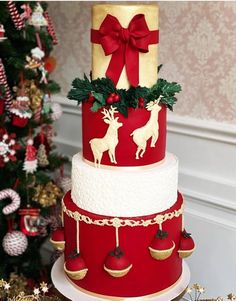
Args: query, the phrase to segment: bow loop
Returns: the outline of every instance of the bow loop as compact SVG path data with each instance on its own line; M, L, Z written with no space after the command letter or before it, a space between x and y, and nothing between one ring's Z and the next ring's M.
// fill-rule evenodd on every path
M149 45L158 43L158 31L149 31L144 15L140 14L135 15L130 22L128 28L123 28L116 17L108 14L103 21L99 29L100 30L91 30L91 41L94 43L101 44L104 51L105 55L112 55L109 65L106 72L106 76L111 78L116 86L123 68L125 65L128 79L132 86L137 86L139 83L139 52L147 53Z

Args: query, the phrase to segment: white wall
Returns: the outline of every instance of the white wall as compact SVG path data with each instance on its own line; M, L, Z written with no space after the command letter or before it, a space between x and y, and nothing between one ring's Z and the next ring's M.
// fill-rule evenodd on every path
M180 161L180 168L179 187L185 196L186 204L186 229L192 233L197 245L197 251L187 260L190 266L192 275L192 283L198 282L207 288L206 297L212 297L223 296L232 291L236 292L236 177L236 126L184 117L179 116L169 113L168 130L168 150L176 154ZM58 135L56 139L59 147L64 153L70 156L77 152L81 147L81 117L79 109L74 102L59 98L55 99L63 104L64 115L57 123Z

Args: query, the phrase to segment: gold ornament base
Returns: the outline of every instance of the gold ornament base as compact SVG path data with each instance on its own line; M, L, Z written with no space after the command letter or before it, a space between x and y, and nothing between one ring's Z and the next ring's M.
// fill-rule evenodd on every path
M162 291L155 294L139 297L133 297L126 298L101 295L90 292L83 289L75 285L66 275L63 268L64 264L64 256L61 256L55 263L52 269L51 275L53 283L57 290L66 297L73 301L83 300L84 301L100 301L104 300L123 301L142 301L146 300L151 301L176 301L181 300L181 297L186 288L189 284L190 280L190 271L187 264L183 261L183 271L181 277L171 286Z

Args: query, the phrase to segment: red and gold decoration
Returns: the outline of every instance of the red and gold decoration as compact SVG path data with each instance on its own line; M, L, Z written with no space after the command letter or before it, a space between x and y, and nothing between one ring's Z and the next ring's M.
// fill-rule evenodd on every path
M55 205L58 199L60 199L62 196L62 192L60 188L51 181L44 185L38 185L34 187L35 191L33 198L34 201L38 203L43 207L47 207Z
M167 232L162 230L161 224L160 223L160 228L154 238L150 246L149 245L149 250L152 257L157 260L164 260L170 257L175 247L175 243L168 237L168 233Z
M181 258L185 258L191 256L195 249L195 244L192 238L190 233L189 233L184 229L181 234L180 242L179 247L178 253Z
M11 18L14 24L16 29L18 30L22 30L25 26L25 24L22 17L21 16L17 10L17 9L14 2L12 1L8 1L8 6Z
M88 271L88 269L84 260L80 252L80 240L79 221L76 221L76 246L75 250L71 253L67 259L64 264L64 269L66 273L71 279L76 280L80 280L84 279Z
M26 63L25 68L35 70L43 65L43 59L45 55L44 51L39 48L40 47L36 47L31 50L31 57L27 56L26 58L27 64Z
M5 129L1 128L0 129L0 168L6 166L4 165L10 161L15 161L17 160L16 153L20 148L20 146L18 143L17 144L15 139L16 137L15 133L8 134Z
M27 236L37 236L40 234L39 229L40 213L40 209L38 208L34 208L26 207L28 208L23 208L19 210L20 220L20 228L21 232L25 234Z
M60 251L64 251L65 245L64 229L65 228L61 227L53 231L52 232L51 236L50 241L53 245L56 250Z
M150 31L147 25L145 18L143 14L138 14L133 17L128 26L128 28L123 28L117 18L109 14L108 14L103 21L99 29L99 30L92 29L91 34L91 39L92 43L101 44L102 47L106 56L111 55L111 59L108 67L106 71L106 76L111 79L112 79L115 85L118 83L121 73L124 67L125 66L129 82L132 86L137 87L139 83L139 53L147 53L149 45L158 43L158 30Z

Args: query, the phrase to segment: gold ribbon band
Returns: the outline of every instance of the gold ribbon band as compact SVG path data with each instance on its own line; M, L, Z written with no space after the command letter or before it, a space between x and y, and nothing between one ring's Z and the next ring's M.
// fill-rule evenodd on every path
M104 169L115 170L119 171L121 170L130 171L145 170L153 168L158 166L164 163L165 159L164 157L164 159L155 163L147 165L135 166L115 166L105 165L101 164L99 168ZM84 162L89 165L95 167L94 162L88 160L83 157L82 157Z
M65 213L76 221L80 221L84 222L88 224L93 224L99 226L108 226L119 227L128 226L132 227L141 226L147 227L147 226L156 224L160 225L161 224L167 220L170 220L175 217L178 217L183 214L184 208L184 204L182 203L181 207L177 210L175 210L171 212L163 214L157 214L154 218L146 220L140 218L140 220L125 219L117 218L119 217L114 217L102 219L93 219L88 216L82 214L77 211L72 211L68 209L67 208L65 204L63 198L62 203L62 208Z

